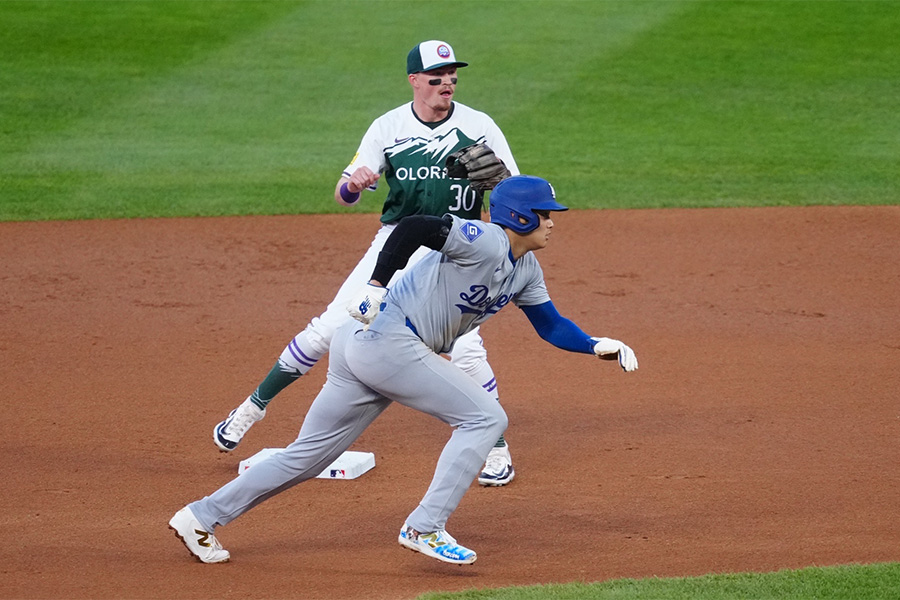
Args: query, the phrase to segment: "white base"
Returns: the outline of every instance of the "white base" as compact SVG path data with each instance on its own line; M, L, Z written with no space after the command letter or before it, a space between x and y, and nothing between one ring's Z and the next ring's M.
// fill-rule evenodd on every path
M316 478L331 479L355 479L371 469L375 466L375 460L374 453L368 452L345 451ZM238 470L239 475L256 464L285 449L283 448L265 448L254 455L240 462Z

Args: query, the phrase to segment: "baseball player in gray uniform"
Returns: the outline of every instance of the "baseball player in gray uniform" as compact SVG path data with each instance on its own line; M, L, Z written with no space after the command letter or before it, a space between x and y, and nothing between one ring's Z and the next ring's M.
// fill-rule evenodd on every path
M290 341L271 370L254 392L213 429L213 441L222 452L229 452L235 449L252 425L264 417L267 405L278 393L313 368L328 351L334 332L349 318L346 308L354 293L367 282L385 241L401 218L414 214L441 216L448 213L467 219L481 219L484 190L467 179L449 179L444 166L447 157L458 150L479 143L486 144L506 169L506 174L518 174L518 169L503 133L489 116L453 100L458 78L457 69L468 65L457 60L450 44L430 39L415 46L407 57L408 80L413 90L413 101L391 110L374 121L363 137L356 155L344 171L335 188L335 200L344 206L357 203L363 189L375 190L381 178L385 179L389 187L381 219L382 225L364 256L348 277L324 313L312 319L306 328ZM497 383L477 328L456 342L449 358L499 401ZM512 481L515 473L506 440L501 436L487 460L478 481L487 486L502 486ZM410 264L414 264L431 250L424 248L411 257Z
M410 216L400 222L384 245L368 284L360 291L350 313L357 319L344 322L333 338L326 384L310 407L297 438L291 445L247 470L214 493L179 510L168 523L196 559L208 563L225 562L231 557L214 536L215 527L227 524L262 501L317 475L352 444L367 426L394 401L434 416L454 429L439 458L432 481L419 505L407 517L398 537L400 545L451 564L472 564L477 554L447 534L446 523L476 476L487 455L507 426L507 416L492 394L440 354L450 351L457 340L512 302L522 309L540 336L559 348L617 360L626 372L639 367L633 351L619 340L591 337L555 310L545 285L542 271L532 251L546 247L553 227L550 211L564 211L548 181L532 176L514 176L499 183L490 197L491 223L454 217ZM435 250L416 264L387 291L384 285L421 245Z

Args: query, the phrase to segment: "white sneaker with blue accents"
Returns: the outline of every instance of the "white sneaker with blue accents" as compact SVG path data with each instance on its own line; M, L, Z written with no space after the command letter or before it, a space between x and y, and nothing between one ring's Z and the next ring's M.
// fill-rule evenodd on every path
M456 540L444 530L440 530L428 533L421 533L404 523L398 539L399 543L404 547L448 563L461 565L474 563L477 557L475 552L458 544Z
M508 445L501 447L496 447L492 448L487 458L484 466L478 478L478 483L483 486L490 486L497 487L506 485L512 481L515 475L515 471L512 464Z
M265 410L257 408L249 396L245 401L230 413L228 417L216 426L213 433L213 440L221 452L230 452L235 449L252 425L265 417Z

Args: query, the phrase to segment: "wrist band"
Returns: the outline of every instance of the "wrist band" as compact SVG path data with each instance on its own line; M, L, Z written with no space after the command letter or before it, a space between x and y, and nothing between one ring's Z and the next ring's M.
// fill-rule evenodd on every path
M360 192L353 193L348 190L348 183L344 182L341 186L339 191L342 199L348 204L352 204L358 201L360 197Z

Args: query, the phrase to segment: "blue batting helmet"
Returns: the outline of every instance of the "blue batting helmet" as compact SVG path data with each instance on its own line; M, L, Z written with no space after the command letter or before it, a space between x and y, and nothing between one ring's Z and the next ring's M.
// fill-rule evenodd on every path
M566 211L567 207L556 202L555 191L549 182L539 177L524 175L517 175L503 180L492 190L489 197L491 222L506 227L519 234L526 234L536 229L541 221L534 210L553 211Z

